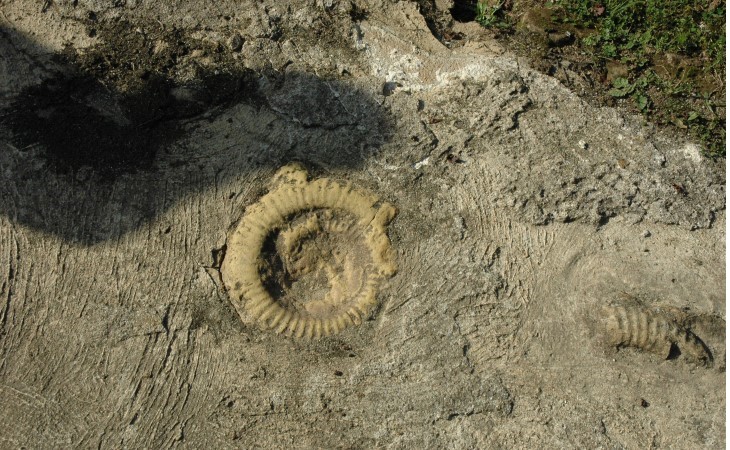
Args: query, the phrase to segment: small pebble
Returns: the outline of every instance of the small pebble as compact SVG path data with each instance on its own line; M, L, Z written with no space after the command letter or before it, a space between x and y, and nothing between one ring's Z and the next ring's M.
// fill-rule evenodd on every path
M653 162L660 167L663 167L666 163L666 159L664 155L658 154L653 157Z
M548 38L549 44L556 47L560 47L568 45L572 43L575 39L572 33L568 32L552 32L548 34Z
M389 96L393 94L396 90L399 84L396 82L385 82L382 88L382 92L383 96Z
M242 48L244 43L244 39L243 38L239 33L236 33L230 38L229 43L230 49L235 52L239 52Z
M651 232L648 230L644 230L642 234L642 237L647 238L651 236Z
M582 140L579 140L578 145L581 149L586 150L588 146L586 142Z

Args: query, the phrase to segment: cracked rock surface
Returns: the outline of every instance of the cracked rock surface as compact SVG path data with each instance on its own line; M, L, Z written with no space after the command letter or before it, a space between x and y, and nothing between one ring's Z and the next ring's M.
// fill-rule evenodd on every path
M539 74L476 29L465 26L462 45L450 48L434 37L416 2L366 0L169 2L88 0L43 2L20 0L0 2L0 403L0 448L284 448L717 448L725 445L725 161L704 160L696 143L663 134L636 117L590 106L555 80ZM399 209L387 230L399 271L379 288L377 310L361 325L319 340L297 342L240 321L219 274L231 231L280 167L293 161L302 164L312 176L360 186ZM591 327L607 305L629 294L645 307L682 312L682 326L703 342L713 362L704 366L675 351L667 359L642 349L606 347ZM420 4L448 12L450 1Z

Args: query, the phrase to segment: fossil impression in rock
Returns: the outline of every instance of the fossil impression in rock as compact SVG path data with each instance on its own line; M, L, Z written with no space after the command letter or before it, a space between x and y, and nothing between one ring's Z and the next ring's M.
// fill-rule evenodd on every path
M347 327L359 324L370 315L377 302L377 293L381 283L396 273L394 257L385 228L398 212L393 205L381 201L373 194L325 178L308 181L306 170L297 163L281 167L274 177L270 191L247 209L243 217L228 239L226 255L221 268L222 277L234 305L244 323L257 322L262 328L298 338L318 338L340 332Z
M621 347L632 347L656 354L665 359L669 359L678 352L689 360L705 364L711 364L712 356L702 341L689 330L681 326L660 308L645 308L640 306L616 304L602 307L602 314L606 341L610 346Z

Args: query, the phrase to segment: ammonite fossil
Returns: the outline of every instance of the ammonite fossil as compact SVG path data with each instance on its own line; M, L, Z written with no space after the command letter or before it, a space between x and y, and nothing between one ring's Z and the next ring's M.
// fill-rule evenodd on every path
M638 306L613 304L601 308L602 316L605 327L605 340L610 345L618 347L632 347L656 354L665 359L669 358L673 351L680 352L686 359L706 365L711 364L712 356L702 341L690 331L679 324L659 308L648 309Z
M349 326L357 325L370 315L377 303L377 293L382 281L396 273L394 257L385 228L398 212L393 205L380 201L375 195L326 178L308 181L306 169L297 164L289 164L275 174L270 191L257 202L249 207L228 240L226 255L221 268L222 277L234 305L245 324L254 320L263 328L294 337L317 338L337 333Z

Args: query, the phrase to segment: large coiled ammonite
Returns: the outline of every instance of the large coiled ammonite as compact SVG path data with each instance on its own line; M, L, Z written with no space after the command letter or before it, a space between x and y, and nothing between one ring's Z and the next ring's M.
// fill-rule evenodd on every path
M324 178L308 182L306 169L297 164L289 164L275 174L270 191L248 209L229 238L226 255L221 268L222 277L234 305L245 324L254 320L263 328L294 337L317 338L337 333L349 326L357 325L370 315L377 302L377 291L382 281L396 273L394 257L385 228L398 212L393 205L382 202L373 194Z

